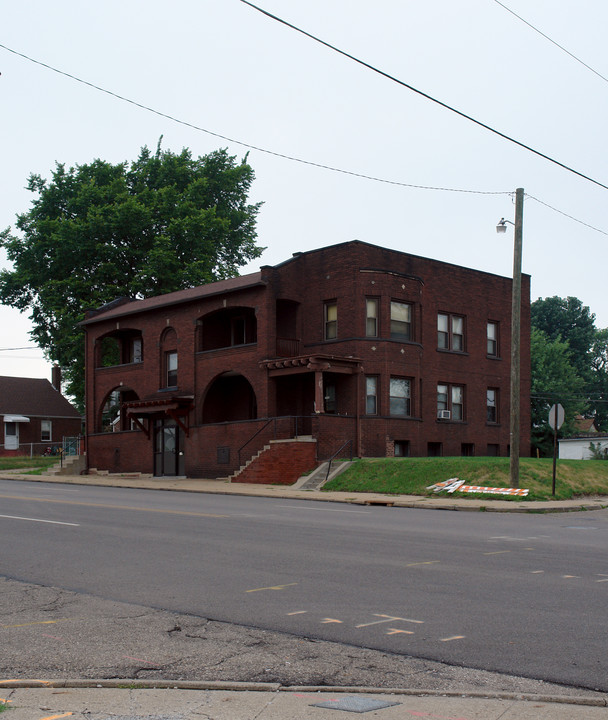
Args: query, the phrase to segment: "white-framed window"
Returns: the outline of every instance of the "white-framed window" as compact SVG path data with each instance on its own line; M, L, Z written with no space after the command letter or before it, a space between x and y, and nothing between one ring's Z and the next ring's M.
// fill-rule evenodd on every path
M450 350L462 353L465 349L464 326L465 325L463 316L439 313L437 320L437 331L438 333L437 346L440 349Z
M366 414L371 415L376 415L378 411L377 402L378 384L378 380L377 376L366 376Z
M404 340L408 341L411 339L412 323L412 308L411 304L398 301L391 301L390 330L391 339Z
M487 321L487 355L493 357L499 357L499 323L492 321Z
M486 407L486 418L488 423L498 423L498 389L492 388L487 388Z
M437 417L441 419L449 419L461 422L464 418L464 386L445 384L442 383L437 385Z
M52 441L52 420L41 420L41 442L48 442Z
M389 401L390 415L395 416L411 416L411 382L408 378L391 377L390 382Z
M378 316L379 302L378 298L366 298L366 337L378 337Z
M165 354L166 378L166 387L176 387L178 383L178 377L177 373L178 369L178 355L177 351L170 351Z
M337 338L337 302L335 301L324 302L324 338L328 340Z

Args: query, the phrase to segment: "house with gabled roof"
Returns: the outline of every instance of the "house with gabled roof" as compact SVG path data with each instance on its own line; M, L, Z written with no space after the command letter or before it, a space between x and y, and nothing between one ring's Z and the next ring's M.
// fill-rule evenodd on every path
M61 394L59 369L55 367L53 371L54 385L46 379L4 376L0 376L0 427L2 433L0 437L0 455L42 455L49 448L60 447L64 437L78 437L82 431L82 417L76 408Z
M86 436L89 467L112 472L145 472L159 476L232 477L240 481L293 482L302 471L335 454L371 457L461 455L509 456L509 418L511 279L358 241L351 241L295 255L277 266L263 266L259 272L146 299L122 299L89 313L82 323L86 336ZM522 276L521 383L521 447L527 455L530 447L530 277Z

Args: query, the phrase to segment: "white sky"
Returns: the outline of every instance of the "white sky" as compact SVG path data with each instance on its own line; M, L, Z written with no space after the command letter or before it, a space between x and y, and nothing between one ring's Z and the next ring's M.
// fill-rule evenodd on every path
M3 4L0 44L173 117L245 143L318 163L402 183L485 191L514 191L516 187L558 209L608 233L607 191L502 139L266 17L237 0L106 0L99 2L33 0ZM494 0L259 0L256 4L496 129L608 185L607 144L608 84L522 23ZM255 150L248 157L257 175L250 200L264 202L258 221L258 242L268 250L243 273L287 260L293 253L355 239L508 276L512 274L512 231L497 236L494 226L502 216L513 220L514 208L509 195L488 195L421 190L374 182L281 159ZM27 211L34 196L23 188L32 171L48 178L56 163L85 164L97 157L114 163L135 159L144 144L153 149L163 134L163 147L177 152L187 146L196 157L225 146L240 159L247 149L160 117L53 72L0 48L1 94L0 230L14 223L16 213ZM608 327L606 295L607 235L593 231L528 198L525 203L523 270L532 275L532 299L554 295L579 297L596 315L597 327ZM608 26L608 3L588 0L503 0L505 4L604 76L608 76L605 33ZM0 375L50 377L50 368L38 350L4 350L32 346L28 316L0 305Z

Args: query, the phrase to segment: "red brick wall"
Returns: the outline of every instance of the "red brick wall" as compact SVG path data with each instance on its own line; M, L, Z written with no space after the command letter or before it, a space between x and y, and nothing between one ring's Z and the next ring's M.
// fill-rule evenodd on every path
M511 279L356 242L301 254L278 266L261 268L264 285L157 308L153 311L93 323L87 328L87 432L99 430L98 419L105 397L114 388L130 389L141 399L158 394L162 383L162 349L159 339L168 326L176 330L179 359L178 391L193 394L195 407L189 416L190 434L185 447L186 473L192 476L223 477L236 468L238 450L270 416L310 414L314 373L271 379L263 361L276 357L276 300L299 304L295 324L302 355L322 355L360 360L359 373L335 376L339 394L336 417L322 415L313 421L319 459L329 457L345 439L352 439L355 454L384 457L395 441L408 441L412 456L426 456L429 442L441 444L443 455L461 455L462 444L474 445L476 456L485 454L488 444L499 444L501 456L508 454ZM256 395L258 421L202 426L204 398L215 379L226 372L243 375ZM205 352L197 352L197 320L210 312L239 307L253 308L257 322L257 343ZM141 433L91 435L89 443L90 465L105 469L116 466L117 457L125 470L152 470L152 442ZM131 328L143 332L144 362L108 368L93 368L94 343L107 333ZM529 277L524 275L522 289L521 449L526 454L530 443ZM466 318L464 354L437 350L437 313L459 314ZM436 391L438 383L465 385L465 418L463 423L437 420ZM411 418L390 417L388 389L391 376L410 378L412 386ZM390 338L390 303L392 299L413 304L412 338L408 343ZM338 301L338 339L323 341L323 301ZM379 338L365 338L365 297L380 299ZM365 415L365 376L369 374L379 378L378 413L372 417ZM500 323L500 358L486 356L486 321ZM486 424L486 389L499 389L499 424ZM218 463L218 447L230 449L229 462Z
M232 482L262 484L280 484L289 485L294 483L302 474L316 468L316 443L312 441L272 441L252 463L248 465L232 479Z

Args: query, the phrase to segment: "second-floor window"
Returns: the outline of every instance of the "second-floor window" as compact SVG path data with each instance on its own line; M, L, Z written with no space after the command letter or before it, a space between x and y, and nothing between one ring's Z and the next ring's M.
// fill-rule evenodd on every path
M378 312L379 302L377 298L366 298L366 337L378 337Z
M326 302L324 306L324 338L327 340L337 338L337 304L334 300L330 302Z
M412 308L411 304L395 301L391 301L391 309L390 328L391 338L399 340L411 340L411 322Z
M166 387L176 387L178 383L178 379L177 375L178 369L178 355L176 351L166 352L165 360L166 368Z
M437 384L437 416L441 419L449 419L461 422L464 418L464 387L459 385Z
M494 322L487 322L487 355L493 357L499 357L498 340L498 323Z
M464 319L462 316L439 313L437 321L438 341L437 348L461 352L465 350L464 337Z

